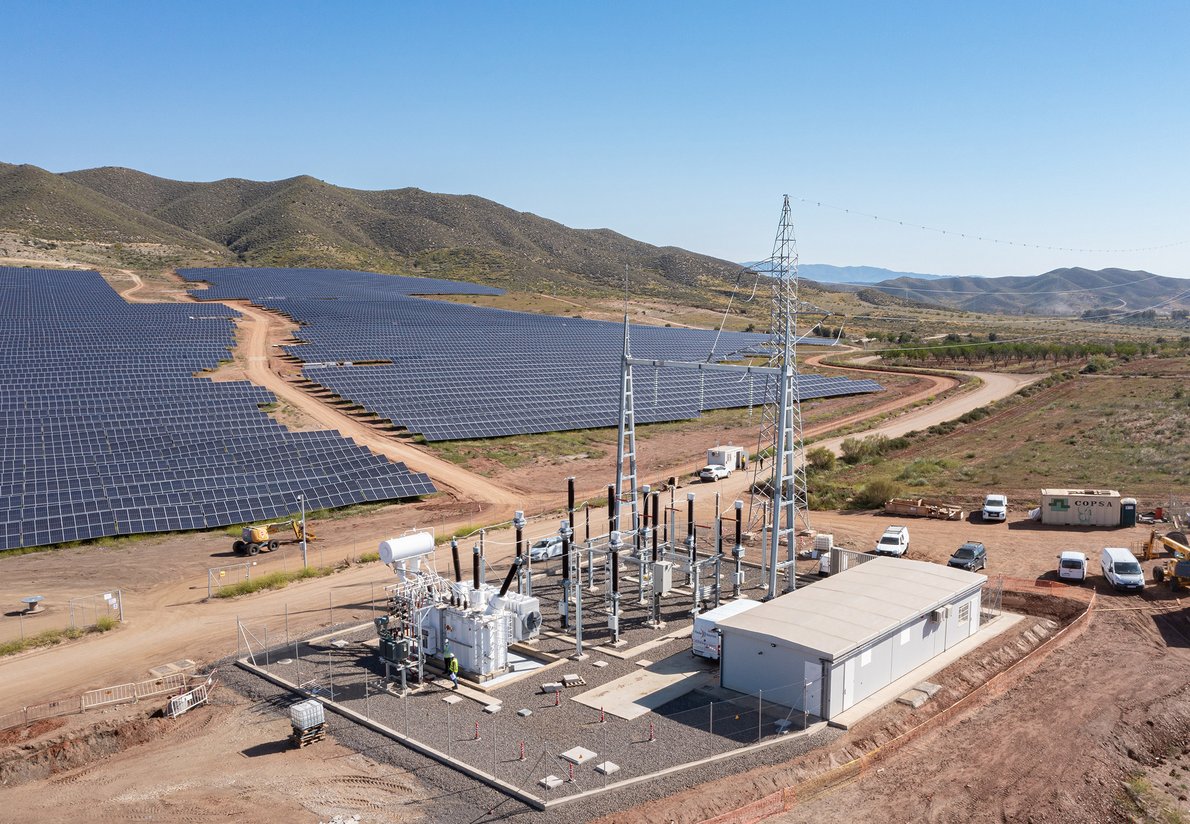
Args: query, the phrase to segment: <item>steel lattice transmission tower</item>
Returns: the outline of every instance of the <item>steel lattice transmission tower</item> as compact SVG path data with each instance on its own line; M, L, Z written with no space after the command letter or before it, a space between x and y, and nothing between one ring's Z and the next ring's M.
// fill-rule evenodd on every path
M798 259L789 196L785 195L780 221L766 273L771 280L770 322L767 366L774 370L766 378L758 451L766 459L755 462L749 513L749 531L763 536L769 597L776 595L778 570L785 569L787 574L786 592L795 589L796 535L810 529L801 408L798 389L799 373L796 358L799 313L805 310L821 311L801 304L798 295ZM780 540L787 543L786 561L778 562ZM771 482L766 472L767 467L772 469Z

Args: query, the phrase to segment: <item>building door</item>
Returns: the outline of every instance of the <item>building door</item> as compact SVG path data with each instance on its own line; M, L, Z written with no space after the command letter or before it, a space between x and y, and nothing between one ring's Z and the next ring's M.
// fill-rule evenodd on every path
M820 662L814 661L804 661L804 672L803 695L798 698L802 701L803 709L811 715L820 715L822 711L822 666Z
M842 710L846 711L853 705L855 692L855 670L856 662L854 657L847 659L844 663L842 705Z

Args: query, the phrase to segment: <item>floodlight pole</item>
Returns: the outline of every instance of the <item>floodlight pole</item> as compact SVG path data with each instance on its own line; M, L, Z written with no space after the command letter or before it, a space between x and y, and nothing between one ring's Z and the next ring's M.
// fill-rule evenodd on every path
M306 523L304 494L299 492L298 497L301 510L301 544L303 563L303 569L308 568L307 555L307 540Z

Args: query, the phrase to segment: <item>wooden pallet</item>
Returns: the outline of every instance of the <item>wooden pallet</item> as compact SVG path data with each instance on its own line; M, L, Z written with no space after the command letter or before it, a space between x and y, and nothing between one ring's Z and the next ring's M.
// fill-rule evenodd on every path
M294 730L290 737L291 742L298 748L303 748L308 745L325 739L325 725L319 725L319 726L300 731Z

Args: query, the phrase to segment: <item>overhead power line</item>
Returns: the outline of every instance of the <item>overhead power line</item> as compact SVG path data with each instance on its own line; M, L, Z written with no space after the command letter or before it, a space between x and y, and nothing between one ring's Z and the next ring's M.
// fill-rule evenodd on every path
M800 196L792 196L801 203L883 222L937 233L960 238L1016 247L1054 251L1094 253L1128 253L1160 250L1190 244L1190 239L1144 247L1126 248L1086 248L1023 242L993 237L985 233L964 232L921 224L896 218L885 217Z

